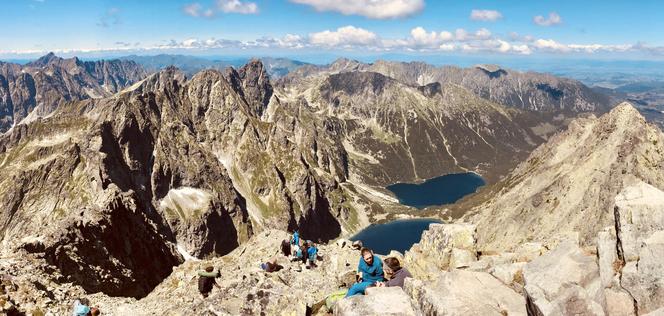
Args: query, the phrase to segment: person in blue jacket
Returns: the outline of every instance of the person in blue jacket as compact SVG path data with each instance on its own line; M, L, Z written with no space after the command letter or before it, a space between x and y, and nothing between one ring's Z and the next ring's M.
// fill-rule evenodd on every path
M298 230L295 230L292 237L291 242L291 244L299 246L300 245L299 238L299 234Z
M308 253L308 264L307 268L312 268L317 267L316 263L318 250L315 243L311 242L312 241L307 241L308 247L307 251Z
M384 274L381 259L377 256L368 248L362 248L361 253L362 257L359 262L358 267L358 275L360 276L358 282L352 285L348 291L346 297L348 297L359 294L364 294L366 289L371 286L375 286L377 282L381 282L384 281Z

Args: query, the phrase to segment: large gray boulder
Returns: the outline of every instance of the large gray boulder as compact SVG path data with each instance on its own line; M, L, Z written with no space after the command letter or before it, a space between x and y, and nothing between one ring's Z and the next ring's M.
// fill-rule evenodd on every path
M634 299L639 313L647 313L664 307L664 256L664 192L643 182L639 181L633 185L626 187L616 198L616 204L615 213L617 222L618 250L619 262L624 264L621 273L620 284Z
M334 316L353 316L376 315L411 316L417 315L411 303L410 299L400 287L383 287L379 288L375 287L366 290L366 295L357 295L339 300L334 308Z
M431 224L428 230L423 233L420 242L407 251L404 257L405 265L414 276L423 279L428 279L436 275L441 271L446 271L450 269L467 267L477 260L475 240L475 226L470 224Z
M513 290L502 283L488 273L462 270L453 270L453 271L440 273L435 281L428 282L415 279L406 279L405 290L413 299L424 315L527 315L524 298Z
M527 296L529 312L533 315L566 315L571 314L594 315L604 315L603 305L605 300L598 267L595 258L591 255L584 253L574 241L565 241L552 251L528 263L523 269L523 276L525 284L525 292Z

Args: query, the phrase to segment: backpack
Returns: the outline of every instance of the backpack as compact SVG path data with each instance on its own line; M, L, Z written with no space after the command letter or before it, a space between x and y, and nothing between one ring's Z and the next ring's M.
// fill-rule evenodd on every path
M198 289L200 293L207 293L211 292L213 286L214 278L201 276L203 277L199 277L198 284Z

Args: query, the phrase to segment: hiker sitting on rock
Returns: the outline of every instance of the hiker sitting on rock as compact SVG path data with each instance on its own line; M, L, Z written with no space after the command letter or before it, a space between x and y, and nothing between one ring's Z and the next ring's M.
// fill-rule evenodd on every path
M393 257L385 258L384 261L386 267L385 271L391 276L389 280L385 282L378 282L377 285L379 287L388 287L397 286L403 288L404 284L405 278L412 277L409 271L405 268L401 267L400 263L398 259Z
M280 265L277 262L277 258L273 257L265 263L260 264L261 269L269 273L274 272L276 272L284 268Z
M220 271L213 272L214 268L211 266L206 267L204 272L199 271L198 275L199 275L198 287L199 291L203 297L203 298L207 298L209 294L212 290L214 286L220 289L220 286L216 282L215 278L220 277Z
M88 306L89 302L84 299L80 299L82 300L75 300L74 305L74 307L72 315L75 316L99 316L101 311L97 308L93 307L92 308Z
M382 282L384 279L384 274L381 259L377 256L368 248L363 248L361 251L361 258L358 265L358 282L352 285L348 291L346 297L348 297L359 294L364 294L366 289L371 286L375 286L377 282Z
M315 262L317 258L318 249L314 243L310 241L307 241L308 246L307 250L308 258L308 264L307 268L309 269L312 268L317 267L316 263Z

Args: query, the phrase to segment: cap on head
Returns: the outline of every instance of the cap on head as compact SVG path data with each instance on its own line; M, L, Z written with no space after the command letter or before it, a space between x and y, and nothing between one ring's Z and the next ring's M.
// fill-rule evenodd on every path
M205 268L205 271L208 272L213 272L214 268L211 266L209 266Z

